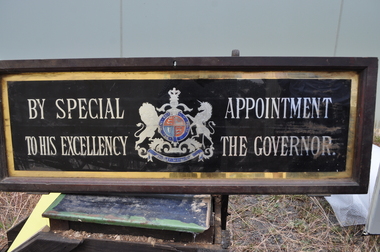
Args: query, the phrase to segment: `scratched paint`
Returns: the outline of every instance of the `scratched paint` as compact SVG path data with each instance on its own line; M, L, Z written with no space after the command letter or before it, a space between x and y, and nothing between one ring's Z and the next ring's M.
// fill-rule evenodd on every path
M195 233L203 232L209 228L211 201L211 197L206 195L194 197L185 195L175 196L132 196L124 197L116 196L66 195L62 194L45 212L43 216L55 219L86 222L115 225L147 228L188 232Z

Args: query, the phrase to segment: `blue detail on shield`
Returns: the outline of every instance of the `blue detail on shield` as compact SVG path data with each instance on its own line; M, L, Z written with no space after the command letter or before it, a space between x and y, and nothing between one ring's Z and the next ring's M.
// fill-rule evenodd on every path
M186 115L179 111L177 115L172 115L168 112L162 116L162 117L159 122L159 131L160 133L166 140L177 143L180 141L184 140L188 135L190 131L190 122Z

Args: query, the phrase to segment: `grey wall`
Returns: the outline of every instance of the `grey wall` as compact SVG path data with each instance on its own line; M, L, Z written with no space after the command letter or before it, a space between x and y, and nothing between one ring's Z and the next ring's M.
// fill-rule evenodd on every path
M172 0L148 0L144 1L110 0L67 0L63 1L45 0L0 0L0 60L17 59L80 58L117 57L216 56L229 56L232 49L240 49L242 56L341 56L380 57L380 0L286 0L241 0L237 1L225 0L194 0L190 1ZM380 109L377 109L377 120L380 120Z

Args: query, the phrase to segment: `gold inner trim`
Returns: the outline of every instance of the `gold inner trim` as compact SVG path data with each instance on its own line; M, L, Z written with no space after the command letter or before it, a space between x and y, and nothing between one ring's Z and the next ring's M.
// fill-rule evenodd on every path
M354 145L358 95L358 86L359 80L358 73L353 71L341 72L325 72L281 71L251 72L229 71L181 71L171 72L78 72L26 73L10 75L3 75L1 83L2 87L3 108L7 159L9 176L12 177L51 177L74 178L125 178L136 179L140 178L151 179L334 179L351 178L353 173ZM162 79L351 79L351 102L349 126L346 167L345 172L210 172L212 173L198 172L191 173L183 172L114 172L46 171L25 171L15 170L11 132L8 92L8 82L13 81L38 81L71 80L111 80L109 79L120 80L141 80L145 79L149 80Z

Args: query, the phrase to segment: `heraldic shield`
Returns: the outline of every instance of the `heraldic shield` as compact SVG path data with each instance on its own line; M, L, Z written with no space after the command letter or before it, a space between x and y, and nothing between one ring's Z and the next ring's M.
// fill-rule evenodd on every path
M169 102L164 104L158 109L151 104L146 102L140 106L139 112L142 122L138 123L139 130L136 131L135 136L138 139L135 144L135 149L141 157L153 163L153 157L161 161L168 163L183 163L198 157L198 161L203 161L210 158L213 154L214 147L211 135L215 133L214 129L215 123L209 120L212 115L212 107L210 103L199 101L200 106L197 108L198 112L194 117L186 112L191 112L193 109L182 103L179 103L180 90L173 88L168 93L170 97Z

